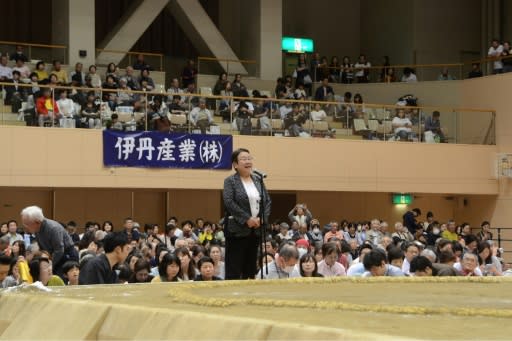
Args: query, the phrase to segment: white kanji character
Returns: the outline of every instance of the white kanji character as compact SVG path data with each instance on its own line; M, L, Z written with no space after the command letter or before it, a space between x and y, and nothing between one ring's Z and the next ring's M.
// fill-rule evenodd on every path
M155 149L156 149L152 144L152 139L148 137L144 138L140 138L139 141L139 145L140 146L135 149L139 152L138 159L140 161L142 157L144 152L147 152L146 159L148 160L152 160L152 154Z
M187 139L180 143L179 148L179 153L180 151L179 157L181 161L182 162L186 162L195 161L195 151L196 145L195 141L190 139Z
M175 146L173 141L168 139L169 138L165 138L164 140L160 142L160 146L157 147L158 151L158 155L157 160L168 161L175 161L175 159L173 155L174 150L176 146Z
M123 138L118 136L117 141L115 147L118 151L118 159L121 160L124 153L124 160L127 160L129 156L133 151L135 147L135 138L133 137L127 137Z
M210 163L219 162L220 158L219 149L216 141L208 142L210 141L203 141L202 146L202 152L201 157L204 163L207 163L212 162Z

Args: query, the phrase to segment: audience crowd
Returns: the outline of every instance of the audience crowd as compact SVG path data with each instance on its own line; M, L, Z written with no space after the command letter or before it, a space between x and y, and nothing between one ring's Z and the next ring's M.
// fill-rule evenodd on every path
M110 221L86 223L80 235L76 222L59 223L43 217L40 208L29 207L22 212L21 223L11 220L0 225L0 283L3 288L40 281L45 286L124 283L224 280L224 238L223 219L218 224L201 219L179 221L172 216L163 227L158 224L141 225L127 217L119 228ZM259 250L257 279L272 279L297 277L368 276L495 276L512 275L502 260L503 250L498 248L493 236L489 222L484 221L475 235L469 223L438 222L430 211L424 221L420 220L421 210L417 208L405 213L402 220L391 225L378 219L356 222L333 220L323 225L304 204L298 204L290 211L287 220L273 222L266 231L266 240ZM64 247L60 251L55 247L62 239Z

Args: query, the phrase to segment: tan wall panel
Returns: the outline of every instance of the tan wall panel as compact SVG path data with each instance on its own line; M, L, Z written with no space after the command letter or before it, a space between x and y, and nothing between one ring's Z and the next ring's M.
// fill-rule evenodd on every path
M133 218L141 225L141 229L145 223L154 224L159 224L161 227L166 221L165 209L166 201L166 193L162 191L134 191L134 211Z
M46 217L53 217L52 208L52 192L48 189L13 188L0 188L0 220L5 221L13 219L20 223L20 213L23 208L34 205L38 206L42 208Z
M169 216L175 216L179 219L179 223L185 220L194 220L200 217L213 222L218 222L220 218L222 205L221 196L221 191L217 190L173 190L169 192Z

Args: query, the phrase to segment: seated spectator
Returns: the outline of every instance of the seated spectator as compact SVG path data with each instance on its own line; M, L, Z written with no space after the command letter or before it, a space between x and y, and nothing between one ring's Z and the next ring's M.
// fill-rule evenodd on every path
M134 270L128 282L131 283L144 283L151 282L153 278L153 276L149 274L151 270L150 263L145 259L144 258L137 260L137 261L134 266Z
M68 75L66 70L62 68L62 63L58 60L54 60L53 63L53 67L52 74L56 74L59 83L65 85L69 83L68 79Z
M307 208L306 204L296 204L294 208L289 212L288 217L291 223L295 221L300 224L304 224L309 225L311 221L312 217L311 213Z
M340 81L341 70L341 66L337 56L333 56L329 65L330 81L337 83L341 82Z
M78 61L75 65L75 69L74 71L70 73L71 78L71 82L73 86L83 86L85 83L85 74L83 71L83 64L79 62Z
M480 241L476 251L478 255L479 265L483 275L486 276L501 276L503 273L503 269L500 260L492 253L496 253L491 250L491 245L492 241Z
M11 257L8 256L1 253L0 254L0 288L7 288L6 284L4 285L5 280L9 274L9 269L10 271L12 261Z
M22 83L20 77L20 73L18 70L14 70L12 74L12 79L5 80L9 85L2 86L5 91L4 105L11 105L11 109L13 113L17 113L21 109L22 103L27 98L26 91L29 89L21 86Z
M58 110L64 119L75 119L75 126L78 127L80 126L80 117L76 110L77 110L75 104L72 100L68 98L66 89L62 89L60 93L59 99L57 102Z
M189 120L192 125L200 129L202 134L206 134L207 129L213 122L213 118L211 113L206 107L206 101L203 97L199 101L199 106L191 110L189 114Z
M291 112L292 112L292 103L290 102L281 102L283 103L279 108L279 114L281 119L284 120L287 115Z
M325 111L324 111L319 103L316 103L313 111L310 112L310 116L312 121L326 121L327 117L327 115Z
M171 85L167 90L168 96L168 100L171 101L172 101L174 96L177 95L181 96L184 92L182 88L180 86L178 78L173 78L171 81ZM183 105L183 102L180 102L180 105Z
M55 119L62 118L58 108L57 104L51 95L51 90L48 88L44 88L42 91L42 96L39 97L36 102L36 111L38 118L39 126L43 127L45 122L51 122Z
M252 116L257 119L257 129L267 131L271 129L270 113L271 111L270 103L263 100L264 96L260 96L255 98L254 105L253 104L254 110Z
M116 265L124 262L129 252L130 247L126 233L120 232L112 232L103 238L103 244L105 253L97 256L87 262L81 269L79 276L79 283L83 285L98 284L113 284L117 283L117 273L113 270Z
M493 235L491 231L490 232L491 228L490 223L487 221L483 221L481 224L481 230L477 235L478 239L481 241L492 241L493 239Z
M143 54L138 54L136 59L133 65L133 69L137 70L141 70L146 69L153 70L153 68L145 61L144 56Z
M49 76L49 75L46 70L46 65L44 61L40 61L36 63L36 66L34 71L37 75L39 81L43 84L47 82L48 82Z
M346 276L345 268L342 264L338 262L339 254L336 243L332 242L328 242L323 244L322 249L323 260L318 263L318 273L325 277L342 276Z
M30 68L26 65L24 60L21 58L19 58L15 60L15 66L13 67L13 71L18 71L20 74L20 80L26 83L30 82L29 81L29 76L31 72Z
M409 275L410 273L410 262L417 256L421 253L417 244L413 242L409 242L407 243L402 244L402 249L404 252L404 256L405 256L402 267L402 271L405 275Z
M363 263L364 267L366 271L362 275L362 277L383 276L404 276L403 272L398 268L392 265L386 263L386 256L383 250L376 249L378 250L373 250L364 256Z
M75 261L68 261L64 263L62 268L66 286L67 285L78 285L79 283L79 274L80 270L79 267L79 263Z
M397 108L397 112L396 116L392 119L392 126L394 130L395 138L396 140L407 141L411 137L412 129L412 124L409 118L405 117L405 110L401 108Z
M350 60L349 56L344 56L342 61L341 68L342 66L341 77L341 82L345 84L350 84L353 82L354 74L353 65Z
M318 266L316 261L314 257L311 253L306 253L300 257L299 266L299 270L301 277L323 277L323 275L319 273L318 272Z
M401 82L412 83L416 82L418 81L413 69L409 67L405 67L403 71L403 76L402 74Z
M468 77L469 78L476 78L484 76L480 68L480 63L472 63L472 70L469 72Z
M90 67L89 65L89 71L87 75L90 79L90 83L91 87L98 88L99 88L102 86L102 82L101 78L99 74L97 74L97 69L95 65L91 65Z
M370 71L371 63L366 60L366 56L362 53L359 57L358 62L355 63L354 67L356 71L355 76L357 80L358 83L368 83L369 81L369 75Z
M296 266L299 258L299 254L297 249L295 245L289 243L285 243L281 245L279 250L278 255L275 256L275 260L268 265L268 272L260 270L256 277L257 279L262 278L262 273L264 279L278 279L300 277L299 269Z
M431 116L427 117L425 120L425 127L424 125L425 132L430 131L433 135L434 140L437 141L441 142L445 142L445 138L443 130L441 127L440 122L440 115L439 111L434 111Z
M414 241L414 237L409 231L402 223L403 222L396 222L395 225L395 232L390 236L394 239L392 240L396 240L399 242L410 242Z
M400 269L402 269L404 261L404 253L400 247L396 246L391 246L387 248L387 255L388 263Z
M179 257L173 253L166 253L163 257L158 266L159 276L153 277L152 283L167 282L178 282L184 280L180 277L181 275L181 262Z
M234 113L237 130L240 132L240 135L251 135L252 129L251 112L248 105L245 101L241 101L238 106L237 111Z
M453 220L449 220L446 227L447 227L441 234L442 238L443 238L449 241L456 241L459 239L457 234L456 231L456 226L454 221Z
M455 80L456 78L452 75L449 72L448 67L443 67L443 68L439 76L438 75L438 80L442 81L451 80Z
M344 232L339 229L339 223L335 221L331 221L328 225L329 230L325 233L324 238L324 244L328 242L333 238L340 240L344 239L343 233Z
M63 286L65 285L63 281L59 276L53 275L51 262L48 258L44 257L37 257L32 260L29 264L30 273L34 281L35 282L39 281L45 286Z
M461 261L454 264L453 267L463 276L483 276L482 272L478 265L478 260L477 255L470 253L465 253L463 256Z
M107 102L111 110L115 110L115 108L117 105L117 100L116 91L112 91L118 89L118 85L115 81L115 78L111 75L110 75L106 77L106 81L102 84L102 89L107 91L103 91L103 95L102 100L103 102Z
M99 99L96 98L95 93L92 91L87 94L86 102L82 109L81 114L81 122L80 126L92 129L101 127L100 110Z
M188 248L184 247L177 247L175 251L176 255L179 257L181 264L181 272L180 276L186 281L193 280L199 273L195 265L195 263L191 256Z
M211 257L205 256L198 261L198 266L200 274L195 277L194 281L202 281L223 280L215 275L214 262Z
M249 95L246 86L242 83L241 78L241 74L236 74L231 85L234 96L241 97L248 97Z
M112 75L113 76L116 83L118 83L119 79L119 73L118 75L119 70L115 63L112 62L107 65L107 67L105 77Z
M447 265L436 263L432 263L427 257L421 256L417 256L411 261L410 268L410 273L415 276L458 276L457 272L454 268Z
M315 93L315 100L318 101L332 101L334 97L334 92L333 88L329 85L329 82L328 77L326 77L322 79L322 83L320 87L318 87Z
M289 230L290 229L289 225L285 222L283 222L279 224L279 232L275 237L276 240L278 244L282 244L282 243L291 239L291 234Z
M155 87L154 81L153 80L150 76L150 72L147 68L141 70L141 74L139 78L138 77L138 81L141 87L141 90L152 91Z
M284 126L288 131L290 136L295 137L300 136L305 133L302 124L308 119L303 113L299 111L299 106L296 102L292 106L292 111L288 113L284 119Z
M16 61L21 59L25 63L29 62L28 61L28 57L24 54L24 49L22 45L16 45L16 49L15 50L10 56L10 60L12 60Z
M223 260L222 262L222 249L220 245L216 244L211 244L209 250L209 256L213 260L214 268L214 275L222 280L225 279L225 264Z
M0 81L4 82L4 81L12 79L12 68L8 66L8 60L7 56L3 55L1 56L0 57Z
M307 93L305 87L306 86L302 83L298 83L298 84L294 92L294 99L301 100L306 100L307 98Z
M381 230L381 224L379 219L372 219L370 225L370 229L367 231L366 236L366 241L372 242L371 243L375 246L376 246L380 244L384 235Z
M330 74L329 68L329 64L326 56L322 56L320 59L320 61L316 68L317 78L321 80L322 80L325 78L329 78Z

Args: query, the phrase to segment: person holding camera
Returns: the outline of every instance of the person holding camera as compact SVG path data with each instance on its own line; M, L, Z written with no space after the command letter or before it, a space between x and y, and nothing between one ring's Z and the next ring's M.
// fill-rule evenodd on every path
M298 204L300 203L296 204L294 208L289 212L288 217L291 223L295 221L300 225L305 224L309 226L312 219L312 215L305 204Z

